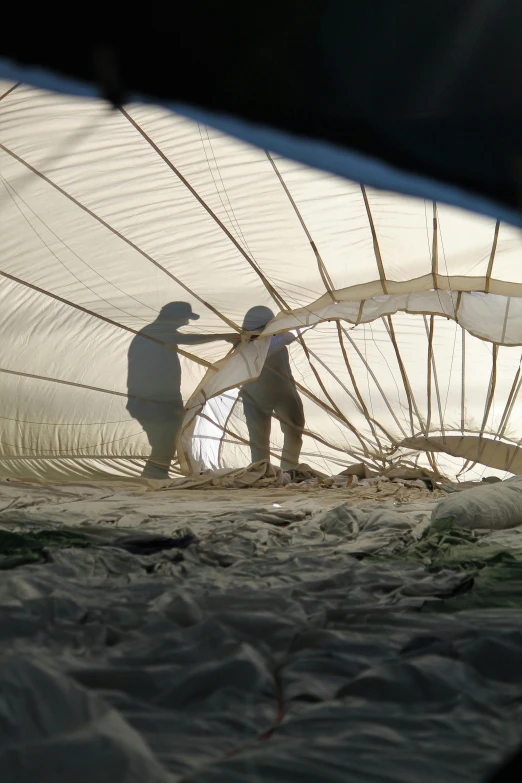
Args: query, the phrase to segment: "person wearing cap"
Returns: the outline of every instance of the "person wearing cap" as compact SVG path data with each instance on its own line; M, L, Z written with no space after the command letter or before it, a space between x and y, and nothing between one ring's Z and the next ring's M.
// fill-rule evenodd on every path
M305 421L302 401L297 391L290 365L288 346L297 339L297 335L291 332L272 336L263 369L257 379L244 384L240 392L249 435L252 463L270 459L270 437L272 415L279 420L284 439L281 460L282 470L291 470L296 468L299 462ZM242 328L248 332L260 332L275 316L269 308L264 306L254 306L246 313Z
M154 322L147 325L132 340L128 354L128 375L127 382L128 396L127 409L130 415L140 423L146 434L152 450L142 473L143 478L168 478L170 465L176 453L176 438L182 423L184 410L181 392L181 366L176 345L197 345L217 341L238 342L240 338L237 333L204 334L184 333L178 330L200 317L193 312L190 304L186 302L170 302L163 307Z

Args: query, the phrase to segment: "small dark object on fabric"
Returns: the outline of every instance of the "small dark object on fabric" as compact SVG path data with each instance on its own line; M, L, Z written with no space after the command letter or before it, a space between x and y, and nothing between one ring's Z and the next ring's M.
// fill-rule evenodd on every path
M138 534L120 538L112 542L110 546L123 549L133 554L144 555L151 555L163 551L173 549L184 549L199 540L194 535L189 534L176 538L151 534Z

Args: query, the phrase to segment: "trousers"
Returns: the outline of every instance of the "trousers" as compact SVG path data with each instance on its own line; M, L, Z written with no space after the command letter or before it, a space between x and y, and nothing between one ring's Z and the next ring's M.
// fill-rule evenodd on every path
M272 416L278 417L284 438L281 460L281 466L283 470L290 470L295 468L299 463L305 421L302 401L294 386L290 384L279 385L265 390L261 388L249 389L254 384L248 384L241 396L250 439L251 458L253 463L263 460L270 460L270 444L271 422Z
M142 477L151 478L168 478L170 465L176 453L176 439L182 424L184 411L182 404L172 405L156 406L145 403L137 403L127 406L130 413L141 425L147 436L151 448L151 452L142 473Z

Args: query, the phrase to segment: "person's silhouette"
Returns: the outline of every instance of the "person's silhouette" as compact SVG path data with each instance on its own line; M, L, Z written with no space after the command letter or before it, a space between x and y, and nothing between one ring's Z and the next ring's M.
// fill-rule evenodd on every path
M188 325L189 321L199 319L188 302L171 302L163 307L154 322L145 326L132 341L128 354L128 397L127 410L141 425L147 435L151 449L151 454L142 473L142 477L157 478L166 478L176 450L176 440L183 418L183 402L181 394L181 367L179 357L175 347L179 345L193 345L222 340L234 343L240 339L238 333L230 333L206 335L198 334L187 334L177 331L182 327ZM152 341L150 337L161 340L166 346Z
M240 392L249 435L252 463L270 459L270 443L271 419L274 414L279 420L284 439L281 461L281 467L285 470L295 469L299 462L305 421L302 401L296 389L295 381L292 375L288 350L287 346L297 339L292 333L285 333L272 337L265 364L258 378L245 384ZM243 324L243 331L259 331L274 317L274 313L266 306L255 306L246 313Z

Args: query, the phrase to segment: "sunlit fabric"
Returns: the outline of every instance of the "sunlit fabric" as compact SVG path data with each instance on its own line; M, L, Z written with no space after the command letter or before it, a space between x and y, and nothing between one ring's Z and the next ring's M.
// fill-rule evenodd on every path
M412 462L449 475L479 476L486 470L522 474L521 439L522 245L517 228L442 205L371 190L253 148L165 110L137 105L113 112L101 101L65 97L22 86L0 83L0 249L2 349L0 359L0 471L3 476L54 478L141 474L157 442L176 473L246 465L252 456L241 388L261 375L273 335L293 332L298 336L288 347L291 370L306 419L300 460L331 475L359 461L375 468ZM246 312L261 305L276 314L256 340L243 328ZM270 460L280 462L284 437L277 416L271 420ZM184 324L165 327L159 315L173 302L187 314Z

